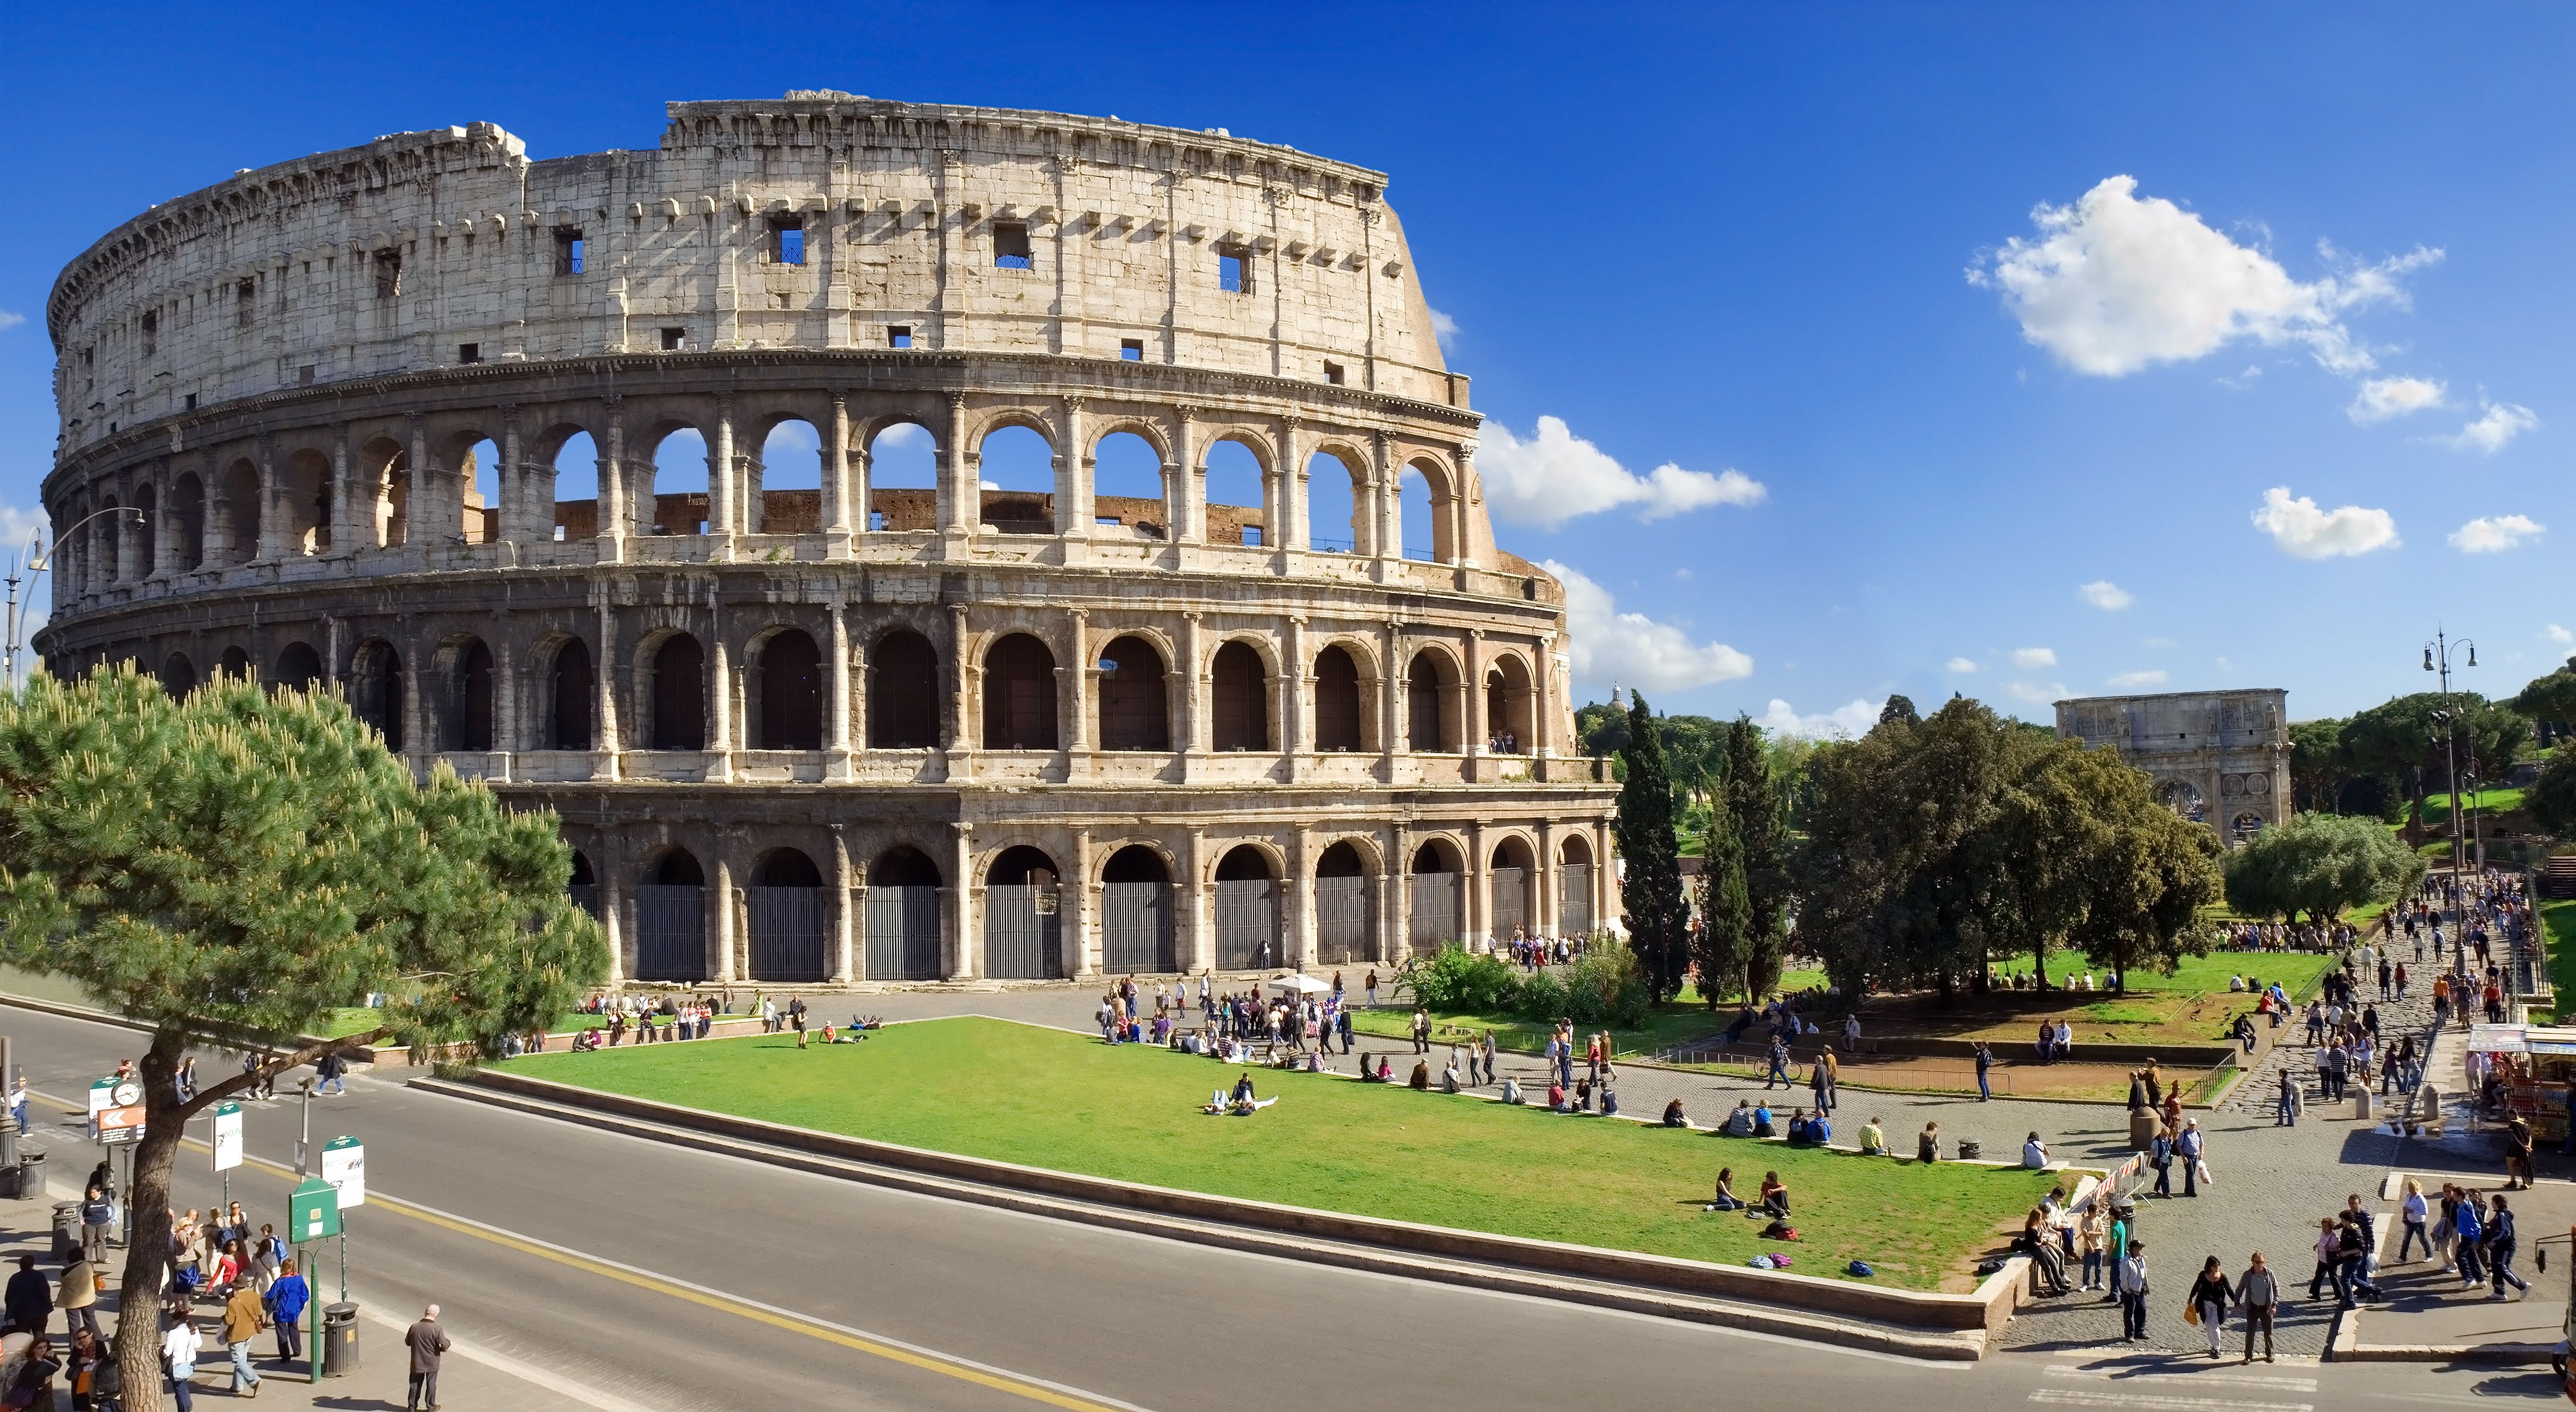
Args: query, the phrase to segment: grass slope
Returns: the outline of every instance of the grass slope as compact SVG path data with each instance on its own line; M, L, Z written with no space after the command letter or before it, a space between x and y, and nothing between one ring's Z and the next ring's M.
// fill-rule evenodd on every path
M1734 1264L1770 1249L1790 1251L1798 1273L1835 1276L1855 1257L1872 1263L1885 1284L1937 1289L2053 1185L2053 1175L1952 1164L1933 1166L1733 1140L1613 1120L1561 1116L1472 1098L1362 1085L1330 1076L1258 1072L1259 1091L1283 1101L1251 1118L1204 1117L1195 1110L1240 1071L1207 1060L1141 1046L1112 1047L1060 1032L978 1018L895 1025L864 1043L797 1052L790 1037L759 1037L577 1055L557 1053L510 1061L511 1069L560 1082L868 1138L1121 1180L1416 1222ZM1743 1215L1700 1211L1716 1170L1732 1164L1740 1195L1775 1168L1791 1187L1801 1244L1765 1243Z

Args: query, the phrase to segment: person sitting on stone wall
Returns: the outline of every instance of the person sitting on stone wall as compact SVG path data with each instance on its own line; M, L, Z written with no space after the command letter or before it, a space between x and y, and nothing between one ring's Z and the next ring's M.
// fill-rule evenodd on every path
M1739 1103L1723 1124L1723 1131L1730 1137L1748 1138L1753 1136L1754 1128L1753 1109L1749 1100L1739 1099Z

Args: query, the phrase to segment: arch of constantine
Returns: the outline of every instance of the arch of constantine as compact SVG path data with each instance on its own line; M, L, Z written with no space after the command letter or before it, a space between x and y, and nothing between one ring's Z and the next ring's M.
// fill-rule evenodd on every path
M2124 762L2151 775L2159 801L2185 817L2211 827L2227 845L2243 843L2262 828L2286 822L2292 807L2286 692L2279 688L2073 699L2055 703L2058 734L2088 745L2114 745Z
M1446 370L1383 175L1278 146L1113 120L802 93L774 102L673 102L659 148L537 160L491 124L403 134L242 174L134 217L64 269L49 299L62 439L43 499L56 526L86 524L58 550L55 615L36 644L58 672L132 660L179 692L221 671L338 691L419 772L444 762L517 803L555 808L578 855L573 887L609 928L621 979L807 983L980 979L1387 962L1448 939L1589 932L1615 919L1607 784L1574 740L1563 595L1548 574L1497 547L1481 496L1466 378Z

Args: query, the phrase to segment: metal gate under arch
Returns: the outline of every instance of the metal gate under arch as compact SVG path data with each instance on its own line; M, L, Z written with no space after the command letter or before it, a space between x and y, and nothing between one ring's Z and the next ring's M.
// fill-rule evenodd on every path
M1053 979L1062 976L1057 888L1022 885L988 885L984 890L985 976L995 979Z
M940 889L932 886L871 886L866 898L866 977L871 980L934 980L942 978Z
M1594 929L1592 887L1592 865L1585 863L1566 863L1561 866L1558 904L1561 934L1570 937L1589 936Z
M1409 877L1408 935L1410 947L1415 954L1428 954L1461 939L1459 923L1460 875L1452 873L1416 873Z
M1217 968L1229 970L1265 969L1280 962L1277 941L1279 932L1278 883L1265 878L1218 881L1215 886Z
M1142 973L1170 973L1178 971L1172 886L1164 882L1119 882L1104 884L1101 889L1103 970L1115 974Z
M821 982L829 977L823 889L810 887L754 886L745 890L750 938L750 978L757 981Z
M1529 872L1521 868L1499 867L1491 870L1492 922L1489 934L1496 943L1509 940L1516 928L1528 932L1529 914L1528 897Z
M1314 882L1318 965L1341 965L1378 960L1373 923L1372 890L1373 879L1363 876L1318 877Z
M635 904L637 944L636 980L701 982L706 976L705 891L702 886L638 885Z

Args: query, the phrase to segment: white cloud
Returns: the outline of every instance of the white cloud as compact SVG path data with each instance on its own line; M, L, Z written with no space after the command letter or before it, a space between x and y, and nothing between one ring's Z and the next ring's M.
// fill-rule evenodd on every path
M2440 382L2408 376L2364 380L2354 401L2347 409L2347 415L2356 424L2367 425L2418 411L2445 405L2446 389Z
M1877 724L1884 703L1859 698L1828 713L1799 715L1786 700L1773 698L1757 724L1777 735L1810 739L1849 739L1865 734Z
M927 441L929 433L916 423L900 422L887 427L874 438L871 450L879 450L908 445L917 440Z
M2545 634L2552 642L2562 646L2576 643L2576 634L2556 623L2552 623L2545 626Z
M2027 337L2077 372L2115 378L2161 362L2197 359L2239 339L2303 346L2328 369L2349 375L2372 368L2372 358L2340 321L2343 313L2381 302L2404 303L2401 276L2441 259L2441 251L2422 249L2373 265L2354 264L2321 247L2338 271L2310 284L2295 280L2263 250L2239 244L2166 198L2137 198L2135 178L2121 174L2105 179L2068 206L2039 205L2031 213L2037 236L2011 239L1967 272L1971 283L1996 289Z
M1962 656L1950 658L1945 665L1947 671L1962 674L1973 673L1979 670L1979 664L1972 659Z
M1768 497L1765 486L1733 468L1712 476L1667 462L1641 478L1592 443L1574 436L1563 419L1541 416L1533 439L1523 442L1499 422L1487 422L1477 461L1491 505L1500 518L1551 529L1574 517L1634 504L1640 519L1651 520L1717 505L1753 506Z
M2476 449L2489 455L2497 452L2521 434L2539 427L2539 420L2530 409L2516 404L2491 402L2481 399L2482 414L2465 425L2456 436L2433 438L2457 449Z
M2274 487L2266 491L2263 506L2253 513L2252 523L2272 537L2279 548L2297 558L2316 559L2362 554L2399 545L2392 516L2385 510L2346 505L2330 511L2321 510L2310 497L2292 497L2287 487Z
M1451 347L1459 331L1459 327L1453 317L1438 308L1427 306L1436 342L1444 349Z
M1595 682L1607 681L1659 692L1701 686L1748 676L1754 668L1751 658L1722 643L1693 643L1681 628L1654 621L1642 614L1617 612L1614 595L1584 574L1562 563L1550 559L1541 565L1562 583L1566 597L1571 665L1577 678Z
M2042 647L2029 647L2014 650L2012 659L2016 667L2029 669L2057 666L2057 657L2052 648Z
M2518 548L2528 539L2536 539L2546 528L2524 515L2506 515L2495 517L2478 517L2466 523L2448 537L2451 547L2464 553L2496 553Z
M2042 684L2016 680L2008 685L2007 690L2014 697L2025 702L2037 705L2049 705L2059 700L2069 698L2074 695L2064 683Z
M26 321L24 315L6 310L0 310L0 330L4 330L21 325Z
M2108 679L2110 687L2126 690L2132 690L2144 687L2164 685L2168 680L2168 673L2161 669L2148 669L2117 674Z
M2133 595L2107 580L2096 580L2080 586L2079 592L2090 605L2106 611L2119 611L2130 607L2135 601Z

